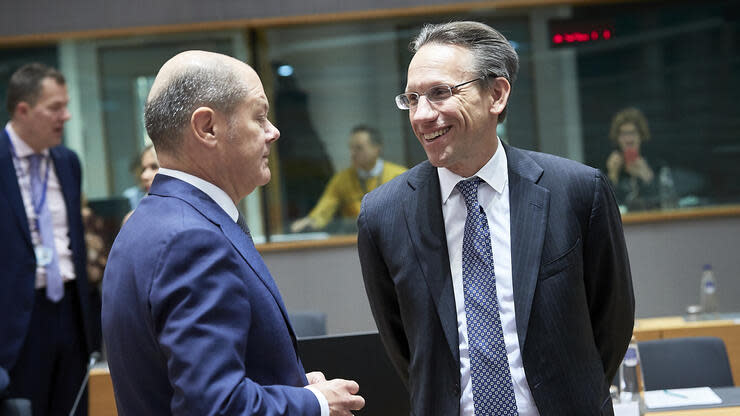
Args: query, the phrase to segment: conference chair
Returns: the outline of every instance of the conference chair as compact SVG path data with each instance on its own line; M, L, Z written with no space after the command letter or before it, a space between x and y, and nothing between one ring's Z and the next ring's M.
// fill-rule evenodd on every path
M322 312L306 310L289 311L289 318L294 331L297 337L319 336L327 334L326 322L327 318L327 314Z
M687 337L685 338L675 338L638 342L644 390L652 390L700 387L722 387L734 385L728 357L723 339L715 337Z

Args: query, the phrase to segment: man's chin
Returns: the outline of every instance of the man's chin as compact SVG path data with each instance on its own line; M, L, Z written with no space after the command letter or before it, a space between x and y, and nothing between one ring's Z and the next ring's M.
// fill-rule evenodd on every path
M437 155L432 155L428 153L427 152L427 157L428 161L432 164L432 166L439 168L440 167L445 167L445 164L443 159Z
M259 185L257 186L263 186L267 184L268 184L271 179L271 170L270 172L269 168L266 168L264 172L263 170L262 180L261 180Z

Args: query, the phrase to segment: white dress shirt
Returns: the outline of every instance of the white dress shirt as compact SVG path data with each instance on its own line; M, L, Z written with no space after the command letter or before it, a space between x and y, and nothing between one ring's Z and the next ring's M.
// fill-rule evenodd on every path
M384 166L384 162L382 158L378 158L374 166L368 171L364 170L360 168L356 168L358 176L361 180L366 180L375 177L379 176L382 174Z
M205 193L225 211L234 222L237 222L239 213L237 207L228 195L222 189L215 185L198 177L182 171L164 168L159 168L157 175L158 174L169 176L185 182L195 187Z
M159 168L157 175L166 175L183 181L195 187L205 193L225 211L234 222L237 222L239 214L237 207L228 195L219 187L211 183L193 175L178 170L163 168ZM330 412L328 402L324 395L318 390L309 386L304 386L315 395L320 405L321 411L321 416L329 416Z
M485 212L491 233L496 289L501 321L506 349L519 416L539 416L524 371L516 325L512 278L509 197L507 159L500 139L496 152L486 164L474 175L482 179L478 189L478 199ZM464 198L456 187L457 183L464 178L444 168L437 168L442 199L442 210L444 219L457 316L459 342L461 387L460 416L474 416L474 409L470 368L470 361L462 276L462 251L464 231L467 210Z
M66 205L60 183L56 174L54 164L47 148L40 153L44 156L40 165L40 171L43 176L48 166L49 172L47 186L46 201L52 220L54 243L58 258L58 262L61 275L65 282L76 278L70 245L69 229L67 218ZM42 239L36 226L36 215L33 205L32 193L30 179L30 164L28 157L36 152L14 131L9 121L5 127L14 149L16 157L12 158L21 193L33 244L40 245ZM35 289L44 288L46 284L46 269L42 266L37 266L35 278Z

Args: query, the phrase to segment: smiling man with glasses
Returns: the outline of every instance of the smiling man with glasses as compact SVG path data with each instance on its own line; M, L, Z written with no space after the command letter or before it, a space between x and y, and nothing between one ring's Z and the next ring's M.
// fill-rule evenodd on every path
M429 159L364 197L359 220L358 247L365 285L373 314L389 356L410 391L412 412L419 415L612 415L609 387L630 339L634 316L634 296L620 216L611 188L601 172L564 158L518 149L501 142L496 133L497 124L503 122L518 67L518 56L508 41L496 30L475 21L426 26L412 43L414 55L409 66L406 91L395 98L398 108L409 111L410 124Z
M397 107L402 110L408 110L417 105L420 97L423 96L427 98L430 102L440 102L445 100L453 95L453 91L455 91L461 87L474 82L485 80L485 77L481 77L452 86L444 85L437 85L430 88L424 93L420 94L416 92L408 92L400 94L395 98Z

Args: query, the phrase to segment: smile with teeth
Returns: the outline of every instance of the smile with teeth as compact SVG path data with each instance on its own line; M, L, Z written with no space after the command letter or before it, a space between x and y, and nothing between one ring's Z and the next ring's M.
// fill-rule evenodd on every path
M427 141L431 141L440 136L446 133L450 130L450 127L448 127L431 133L423 134L422 137Z

